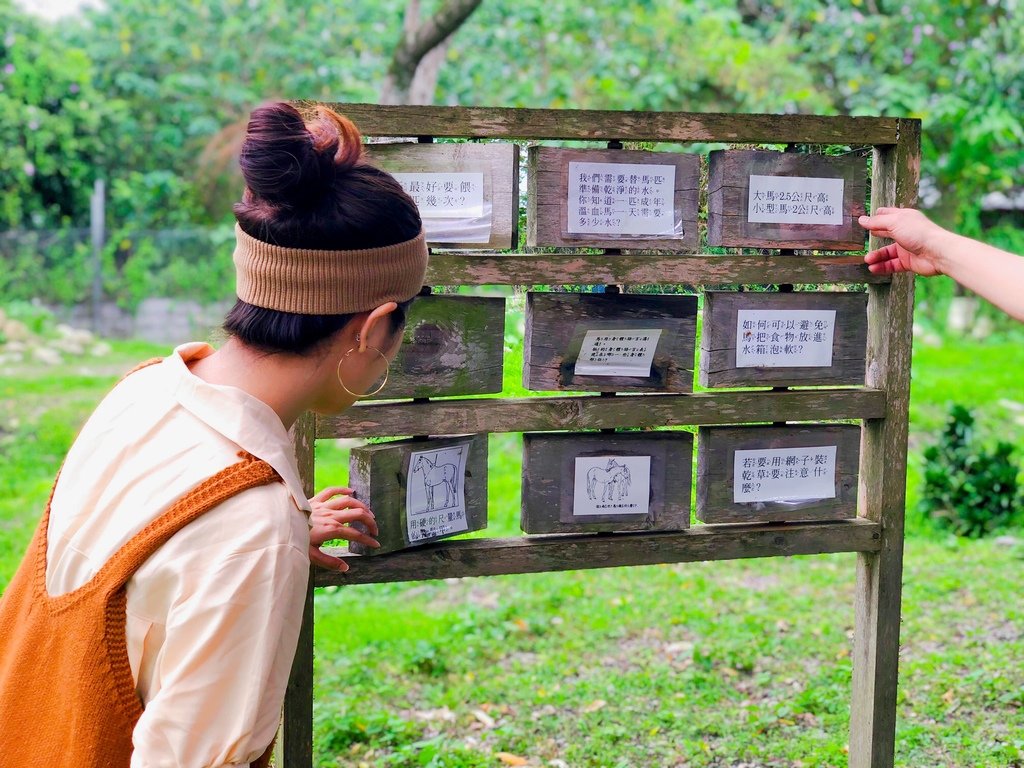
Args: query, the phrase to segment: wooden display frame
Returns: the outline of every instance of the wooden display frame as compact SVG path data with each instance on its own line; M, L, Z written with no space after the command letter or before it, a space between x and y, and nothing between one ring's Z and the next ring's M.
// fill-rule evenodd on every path
M713 246L752 247L794 249L863 250L866 233L857 220L864 212L866 173L864 159L856 155L834 156L821 154L778 152L758 150L717 150L710 153L708 191L708 245ZM835 224L757 223L748 219L752 175L775 177L815 177L843 180L841 223Z
M368 400L478 395L498 393L502 390L505 300L500 297L441 295L418 296L409 307L403 342L390 366L389 378L383 391Z
M483 196L485 205L490 207L478 223L487 222L488 238L485 242L438 241L431 238L428 231L428 245L439 248L514 249L518 246L519 146L512 144L443 143L420 143L399 142L367 145L367 156L371 162L390 172L416 172L439 173L478 172L483 174Z
M459 437L402 440L366 445L352 449L350 456L350 485L356 496L371 505L379 530L377 539L381 546L375 550L360 544L350 544L349 551L361 555L377 556L441 540L457 533L410 541L406 503L406 487L415 468L410 466L410 456L415 452L463 447L467 450L465 476L457 478L457 484L462 484L465 503L466 532L481 530L487 525L487 440L483 434Z
M685 251L698 247L698 212L700 157L692 154L613 149L583 150L536 146L528 150L527 245L532 246L549 246L566 248L593 247L641 250ZM569 230L568 186L570 162L651 165L672 165L675 171L670 227L677 222L681 231L670 236L599 236L574 233Z
M843 385L863 385L865 381L868 297L866 293L842 292L729 292L705 291L704 298L699 379L704 387ZM801 367L737 367L737 330L739 310L826 310L835 312L830 365ZM769 336L768 344L785 344L786 336L779 339Z
M647 531L679 531L689 528L691 507L693 436L681 431L659 432L603 434L597 433L532 433L524 435L523 454L523 487L521 511L521 529L529 534ZM576 481L574 463L576 457L604 457L609 456L648 457L650 461L649 508L645 516L610 514L583 518L573 514L573 493ZM631 546L627 540L622 546Z
M853 425L799 425L719 427L702 427L698 433L698 474L696 516L703 523L799 522L848 519L856 516L860 428ZM811 447L832 445L836 448L835 477L832 487L833 496L815 499L738 503L733 498L735 478L735 450ZM773 471L785 472L784 467Z
M523 386L532 391L556 391L561 390L611 392L693 392L697 302L696 296L529 292L527 298L523 359ZM659 336L647 375L585 375L578 372L576 366L587 331L624 332L646 330L659 332Z
M312 767L313 649L313 587L324 586L832 552L857 552L849 765L853 768L892 768L894 755L913 302L913 279L907 275L881 276L867 272L860 255L719 254L619 255L591 254L496 254L454 251L432 256L427 283L446 285L604 283L744 284L749 282L868 284L868 366L864 387L852 390L721 392L676 395L592 396L504 400L497 398L357 406L341 417L318 420L306 415L293 427L296 451L308 495L313 495L314 444L316 437L609 428L656 423L663 426L785 421L797 412L802 419L862 419L857 518L816 523L703 525L677 532L621 534L633 544L625 548L619 536L586 534L442 542L383 557L351 557L347 574L313 570L306 599L306 611L286 698L283 731L277 747L277 764L295 768ZM637 141L872 145L871 207L915 205L920 165L920 120L839 116L706 114L334 104L369 136L470 137L610 142ZM885 241L872 237L868 247L880 247Z

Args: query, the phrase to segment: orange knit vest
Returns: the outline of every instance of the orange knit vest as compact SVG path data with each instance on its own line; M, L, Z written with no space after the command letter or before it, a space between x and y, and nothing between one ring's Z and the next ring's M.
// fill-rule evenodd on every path
M184 496L121 547L87 583L69 593L51 598L45 587L49 501L26 555L0 601L0 768L128 768L131 758L133 729L143 710L130 669L126 645L126 584L135 571L177 531L234 494L281 479L267 463L243 453L243 460L210 477ZM268 766L271 748L251 766Z

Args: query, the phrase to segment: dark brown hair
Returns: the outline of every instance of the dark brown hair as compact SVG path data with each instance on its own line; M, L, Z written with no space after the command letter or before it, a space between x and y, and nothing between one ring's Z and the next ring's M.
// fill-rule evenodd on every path
M297 109L287 103L273 103L252 111L239 161L246 184L242 199L233 208L240 227L249 235L265 242L288 247L334 250L379 247L411 240L421 231L421 220L415 204L391 175L365 162L360 133L352 121L321 105L307 121ZM245 343L270 352L304 353L337 332L350 319L349 315L300 315L256 307L239 300L225 319L225 330ZM404 322L404 306L391 316L397 330Z

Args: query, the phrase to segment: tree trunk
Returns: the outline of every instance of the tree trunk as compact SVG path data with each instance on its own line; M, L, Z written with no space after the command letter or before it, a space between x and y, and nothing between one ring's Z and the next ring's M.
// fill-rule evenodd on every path
M420 0L409 0L404 21L402 39L396 49L381 91L380 104L428 104L432 102L440 67L443 62L452 35L480 5L483 0L446 0L440 9L432 16L425 20L420 20Z

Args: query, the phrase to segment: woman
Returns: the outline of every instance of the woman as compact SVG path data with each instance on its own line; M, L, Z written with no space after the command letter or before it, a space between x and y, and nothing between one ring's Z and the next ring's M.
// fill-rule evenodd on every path
M310 561L345 569L346 565L318 550L324 541L341 537L376 547L373 513L341 487L305 499L287 430L304 411L338 414L382 378L400 343L406 305L422 286L428 256L416 206L390 175L365 163L359 134L353 123L323 107L308 122L288 104L273 104L253 111L240 159L247 189L236 207L237 302L225 321L229 340L217 351L204 344L185 344L169 357L127 376L96 409L70 450L35 539L0 605L0 766L174 766L184 768L265 763L274 737L300 624ZM361 522L368 534L348 525Z

